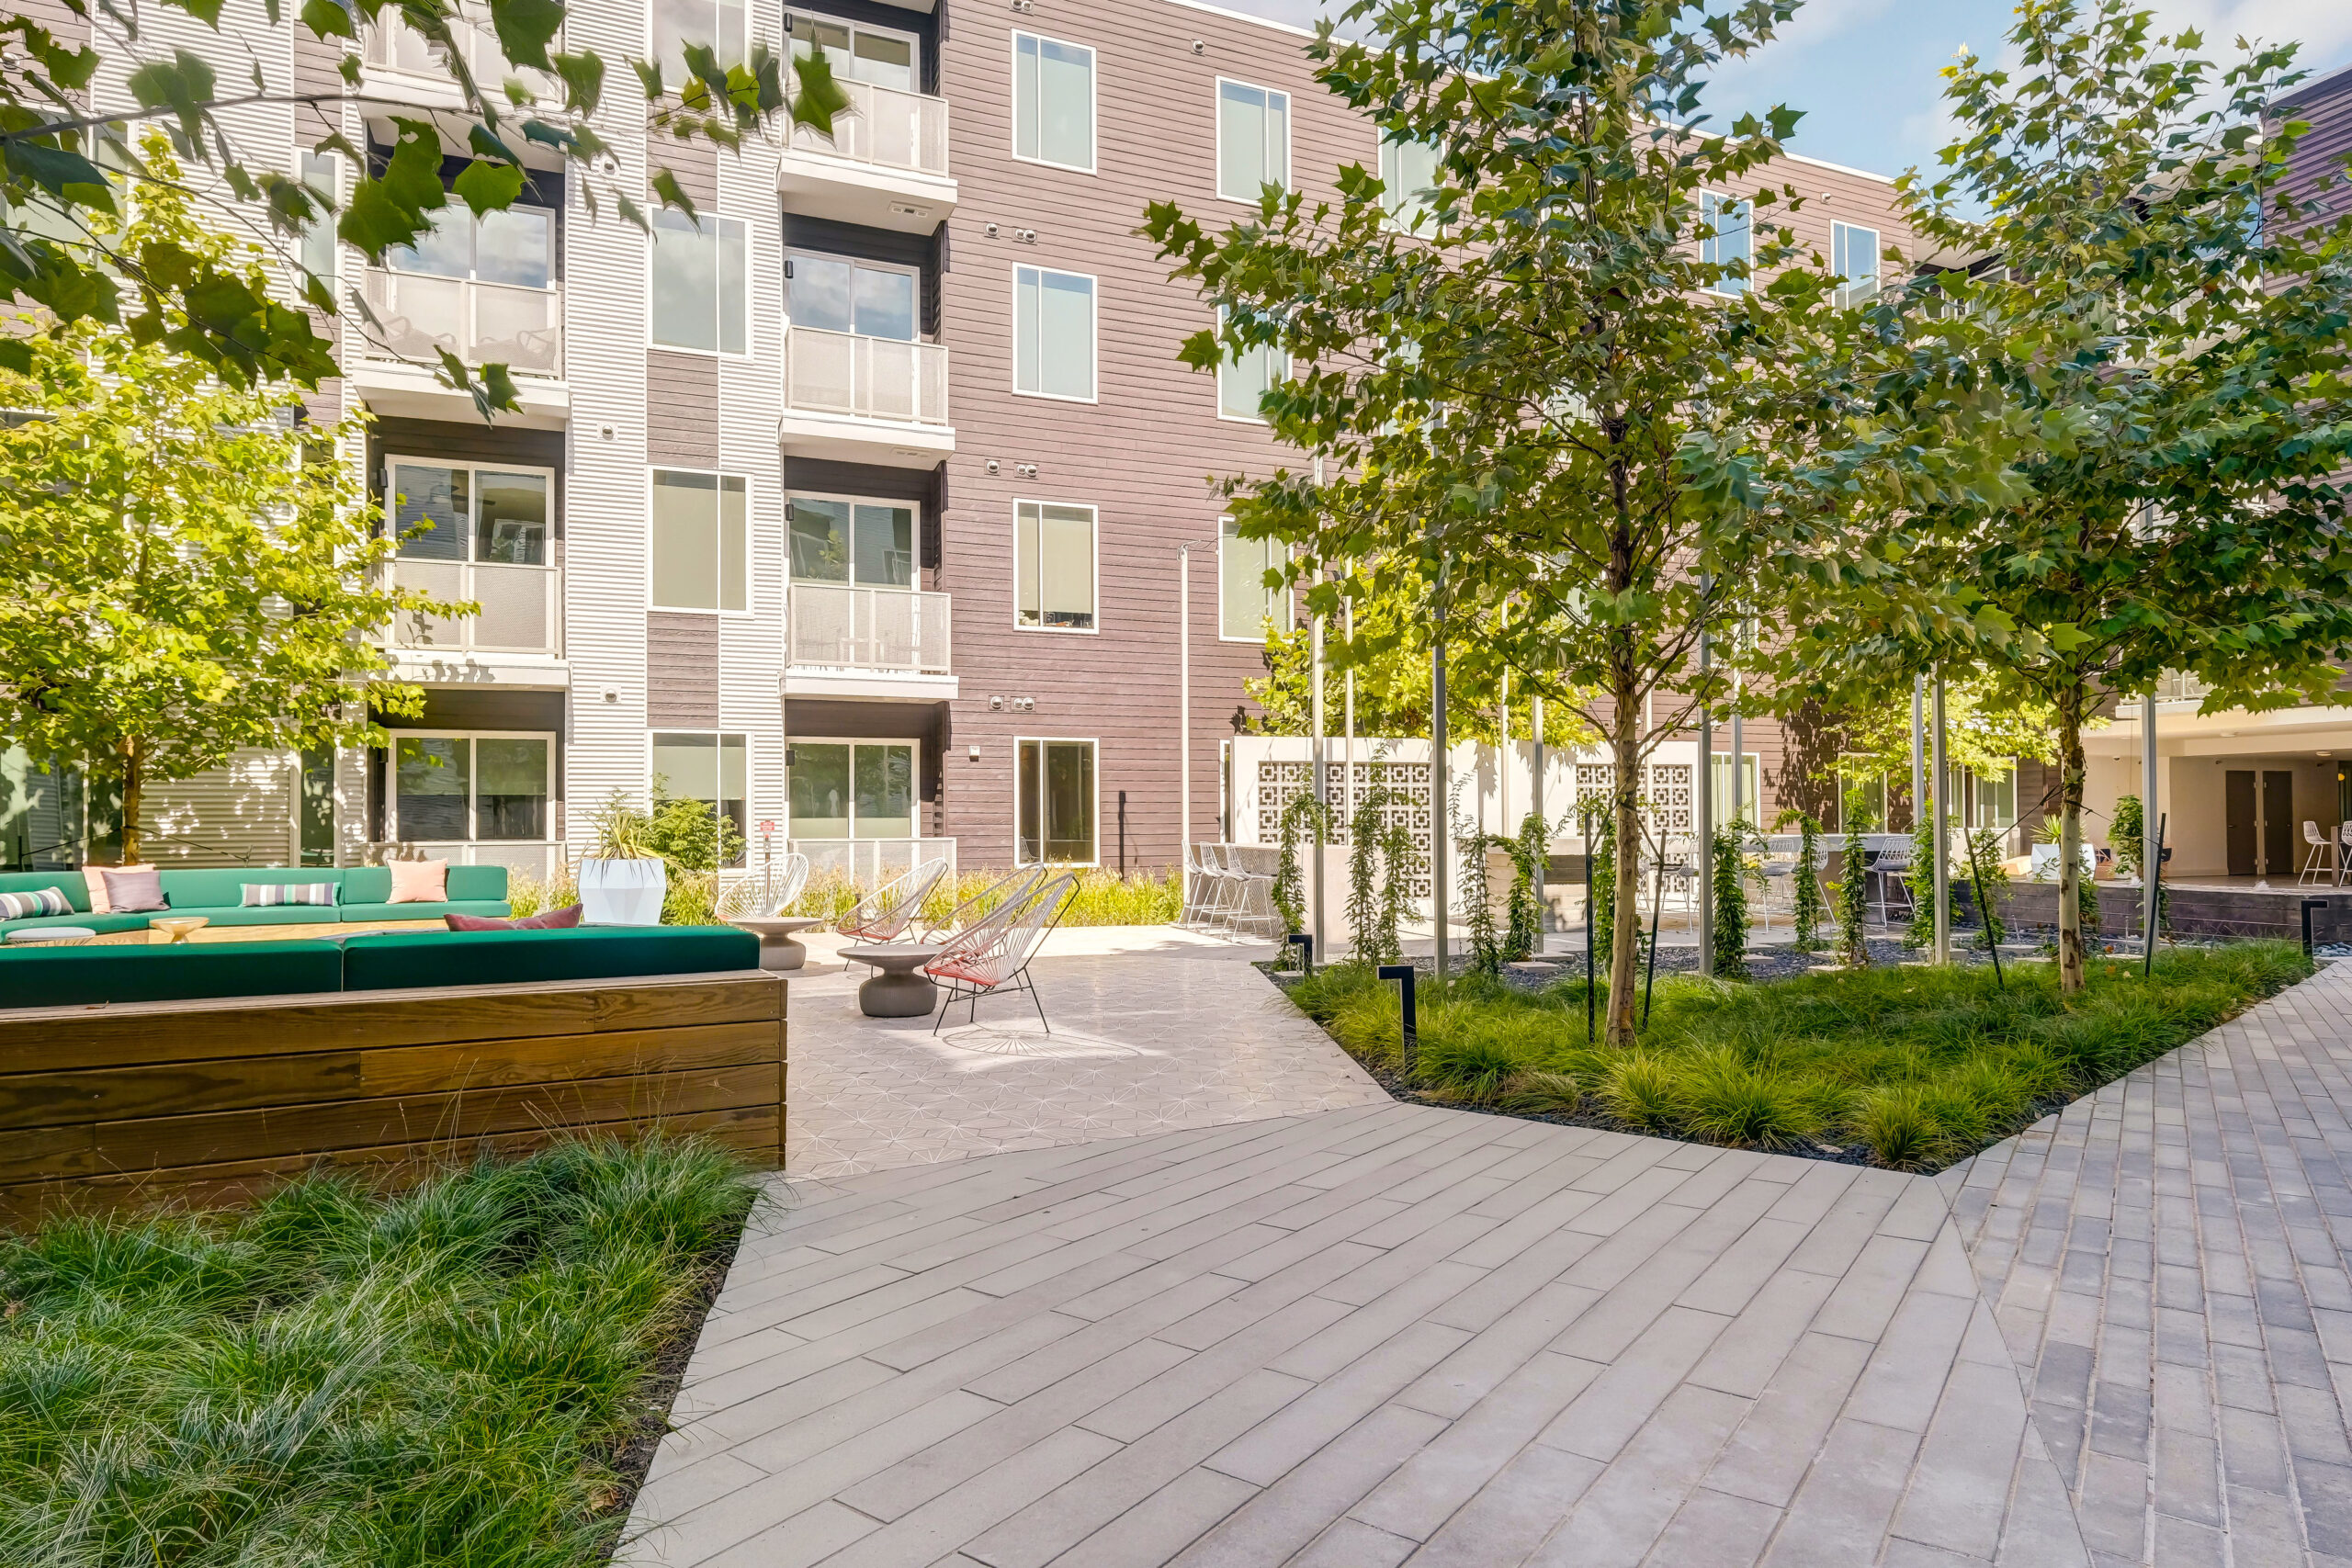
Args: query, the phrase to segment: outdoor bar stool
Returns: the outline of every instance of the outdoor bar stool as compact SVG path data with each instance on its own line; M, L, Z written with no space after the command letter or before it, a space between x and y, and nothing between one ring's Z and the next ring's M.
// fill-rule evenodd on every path
M1208 930L1229 929L1231 919L1239 898L1238 876L1227 857L1227 846L1217 843L1204 843L1197 846L1201 858L1201 873L1206 881L1207 892L1203 903L1201 924Z
M2337 870L2335 846L2322 835L2314 819L2302 822L2303 836L2307 846L2303 864L2299 874L2299 886L2335 880Z
M2337 846L2335 883L2340 886L2352 880L2352 819L2338 825L2335 833ZM2170 849L2165 852L2166 860L2170 858Z
M1863 875L1876 880L1875 904L1882 926L1893 924L1894 888L1901 888L1903 911L1906 918L1913 912L1909 885L1905 879L1912 867L1912 853L1908 846L1872 851L1860 842L1861 834L1849 835L1846 853L1850 863L1854 856L1860 855Z

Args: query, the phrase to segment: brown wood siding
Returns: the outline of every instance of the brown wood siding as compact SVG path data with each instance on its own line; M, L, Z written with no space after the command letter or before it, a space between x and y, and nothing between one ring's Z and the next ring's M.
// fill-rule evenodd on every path
M650 465L713 469L720 465L719 381L718 360L711 355L650 348L646 354L646 383L647 453Z
M719 722L719 619L717 615L649 611L647 617L647 716L649 728L716 728Z

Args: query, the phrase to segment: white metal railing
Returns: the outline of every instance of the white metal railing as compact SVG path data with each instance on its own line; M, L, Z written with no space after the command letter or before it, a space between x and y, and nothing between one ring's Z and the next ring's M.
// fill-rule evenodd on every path
M822 583L796 582L790 586L787 641L791 666L944 674L950 668L950 594Z
M850 98L850 110L835 116L831 138L805 124L794 123L790 141L795 149L829 153L855 162L944 176L948 166L948 104L942 98L865 82L836 78Z
M787 333L785 400L788 409L908 423L940 425L947 424L948 350L943 345L860 335L795 326Z
M956 840L953 838L923 838L884 840L786 840L786 851L808 856L812 878L831 874L846 876L869 886L934 861L944 861L947 874L953 875L956 868Z
M546 72L512 68L501 48L486 11L470 4L460 6L460 18L452 24L451 32L456 52L484 94L495 94L510 75L520 81L537 96L559 94L560 85ZM452 82L455 76L443 50L390 11L364 28L365 64L375 69ZM561 29L548 46L550 56L563 48Z
M419 590L445 602L478 602L481 608L477 615L443 617L403 612L394 617L391 646L408 650L493 651L556 655L561 653L560 571L556 567L453 561L403 556L392 562L392 581L396 586Z
M532 288L424 274L369 269L364 280L363 298L379 322L364 350L368 356L435 363L442 347L470 364L503 363L516 374L557 378L563 374L562 314L560 288Z
M2179 671L2165 671L2158 682L2154 694L2160 703L2202 701L2211 690L2209 685L2192 674Z

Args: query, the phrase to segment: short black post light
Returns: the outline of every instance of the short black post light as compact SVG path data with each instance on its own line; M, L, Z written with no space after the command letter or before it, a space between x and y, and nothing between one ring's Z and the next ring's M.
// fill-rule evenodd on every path
M1408 1082L1417 1070L1418 1037L1416 995L1418 971L1415 964L1381 964L1376 971L1379 980L1397 982L1400 991L1400 1072Z
M1285 937L1286 945L1300 947L1302 953L1302 972L1309 978L1314 976L1314 937L1309 933L1292 931Z

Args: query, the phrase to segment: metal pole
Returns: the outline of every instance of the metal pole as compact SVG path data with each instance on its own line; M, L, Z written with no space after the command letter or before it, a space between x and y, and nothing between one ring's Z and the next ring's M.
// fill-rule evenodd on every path
M1314 861L1310 884L1312 904L1311 932L1317 949L1329 953L1325 941L1327 817L1329 806L1326 740L1327 730L1324 683L1324 621L1319 612L1312 617L1310 633L1312 695L1311 705L1314 736L1312 756L1314 795L1318 805L1314 831Z
M1935 676L1933 695L1932 764L1934 779L1931 806L1933 827L1933 961L1939 965L1951 963L1949 889L1949 816L1943 795L1949 783L1946 752L1946 695L1943 677L1939 666Z
M1695 809L1697 828L1694 849L1696 884L1698 971L1704 977L1713 973L1713 943L1712 865L1713 845L1713 758L1712 705L1702 702L1698 708L1697 731L1698 763L1695 784ZM1712 661L1712 638L1702 628L1699 638L1698 667L1702 688L1709 678Z
M1925 793L1925 775L1923 751L1923 731L1924 676L1915 676L1911 707L1911 802L1913 809L1913 828L1917 827L1919 813L1924 809ZM1883 827L1890 830L1894 828L1891 809Z
M2160 853L2158 834L2159 814L2159 764L2156 738L2157 704L2154 686L2143 700L2143 785L2142 867L2143 949L2152 954L2156 938L2158 920L2156 860Z
M1580 810L1579 824L1584 848L1585 885L1585 956L1587 1003L1588 1045L1594 1043L1596 1026L1594 939L1594 893L1595 889L1592 818L1589 810Z
M1192 777L1189 736L1190 690L1189 656L1191 617L1190 613L1189 559L1193 546L1187 543L1180 545L1180 697L1179 708L1180 796L1180 907L1189 918L1191 909L1189 882L1192 855Z
M1539 844L1534 859L1534 889L1538 923L1538 954L1543 950L1542 934L1548 919L1545 880L1548 857L1549 828L1544 819L1544 699L1539 694L1532 699L1532 781L1530 814L1539 821Z
M1440 985L1445 985L1448 976L1448 841L1451 827L1448 818L1448 775L1445 662L1445 622L1442 605L1444 569L1442 560L1439 569L1441 605L1433 641L1432 686L1432 844L1434 940L1436 972Z
M1729 809L1726 815L1726 824L1736 825L1744 821L1744 763L1742 716L1736 705L1745 687L1740 674L1734 672L1734 705L1730 718L1730 762Z

